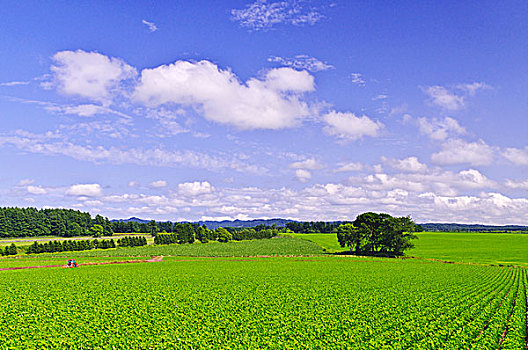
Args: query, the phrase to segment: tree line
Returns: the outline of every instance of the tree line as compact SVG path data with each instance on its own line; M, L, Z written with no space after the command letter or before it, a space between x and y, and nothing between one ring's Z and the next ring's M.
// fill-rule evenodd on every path
M348 222L334 222L313 221L309 222L290 222L286 223L285 227L290 230L296 233L333 233L337 232L337 228L342 224Z
M79 251L89 250L96 249L108 249L117 247L113 239L105 239L99 240L95 239L93 240L73 240L55 241L51 241L43 243L35 242L27 248L26 253L29 254L52 253L56 252Z
M17 254L17 248L15 244L13 243L10 245L5 247L4 249L0 248L0 256L4 256L15 255Z
M107 236L111 236L113 233L110 220L99 215L92 219L90 214L76 210L68 209L46 209L28 208L2 207L0 210L0 237L33 237L50 235L64 237L69 237L93 235L93 228L95 224L102 228L101 235Z
M204 225L198 226L194 232L190 230L193 226L187 226L189 230L181 230L175 233L163 233L155 235L154 242L156 244L177 244L194 243L196 239L202 243L207 243L211 241L227 242L233 240L239 241L243 240L264 239L275 237L278 233L278 230L269 228L267 229L256 230L252 228L230 228L228 229L220 227L214 230L210 230Z

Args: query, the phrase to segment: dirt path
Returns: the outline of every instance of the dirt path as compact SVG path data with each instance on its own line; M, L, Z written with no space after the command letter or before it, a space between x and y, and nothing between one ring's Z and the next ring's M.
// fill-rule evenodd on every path
M145 260L132 260L118 261L96 262L81 263L77 265L79 266L96 265L119 264L143 263L155 262L159 262L163 261L163 256L159 256L157 257L153 257L149 259ZM0 271L14 270L27 269L44 268L61 267L66 267L66 265L43 265L39 266L26 266L16 267L4 268L0 268Z

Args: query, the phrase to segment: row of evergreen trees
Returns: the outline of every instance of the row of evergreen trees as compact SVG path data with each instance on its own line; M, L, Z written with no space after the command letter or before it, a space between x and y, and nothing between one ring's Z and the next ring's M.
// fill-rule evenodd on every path
M162 232L171 233L177 233L183 230L191 230L196 231L200 225L195 223L174 223L170 221L162 222L157 222L153 220L145 223L131 221L125 222L121 221L117 221L111 222L111 227L113 232L118 233L145 233L154 234Z
M44 209L28 208L2 207L0 210L0 237L32 237L54 235L52 236L71 237L89 235L91 234L91 228L95 225L100 225L103 229L103 235L110 236L113 234L111 223L108 219L98 215L92 219L89 213L81 212L77 210L67 209Z
M315 222L290 222L286 223L286 228L296 233L332 233L337 232L337 228L342 224L348 222L327 222L319 221Z
M211 241L227 242L231 240L235 240L239 241L243 240L264 239L271 238L278 235L278 231L275 229L268 229L256 230L251 228L237 229L231 229L229 232L227 229L220 227L215 230L210 230L204 225L198 227L195 232L188 230L183 230L177 233L163 233L155 235L154 244L178 244L193 243L196 239L202 243L207 243Z
M28 254L51 253L55 252L78 251L88 250L95 249L108 249L117 247L113 239L105 239L99 240L95 239L93 240L73 240L55 241L51 241L43 243L35 242L27 248L26 253Z
M118 246L121 247L126 247L143 246L147 245L147 241L145 237L123 237L117 241Z
M15 255L17 254L17 248L15 244L13 243L10 245L5 247L4 249L0 248L0 256L4 256Z

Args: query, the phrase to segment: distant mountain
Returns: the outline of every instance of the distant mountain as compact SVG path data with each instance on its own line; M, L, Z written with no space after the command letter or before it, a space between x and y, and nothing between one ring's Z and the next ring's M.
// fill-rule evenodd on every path
M130 222L143 223L147 223L151 220L146 220L140 219L136 217L132 217L128 219L115 219L110 221L113 222Z
M257 219L253 220L236 220L232 221L228 220L220 221L202 221L196 222L201 225L205 224L207 228L214 230L219 227L234 227L239 228L254 227L260 225L266 225L270 226L275 225L279 227L284 227L288 222L292 222L295 220L279 219Z
M488 232L492 231L496 232L517 231L528 232L528 226L512 225L497 226L493 225L469 224L443 223L427 223L419 225L426 231L437 232Z

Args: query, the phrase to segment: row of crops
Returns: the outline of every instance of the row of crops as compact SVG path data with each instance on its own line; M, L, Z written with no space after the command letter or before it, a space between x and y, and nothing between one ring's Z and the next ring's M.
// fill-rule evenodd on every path
M167 258L164 262L145 264L92 266L75 269L48 269L1 272L0 283L0 348L15 349L61 348L84 349L258 349L523 349L525 345L527 312L526 293L528 275L526 269L519 268L431 263L413 260L390 260L320 256L301 258Z

